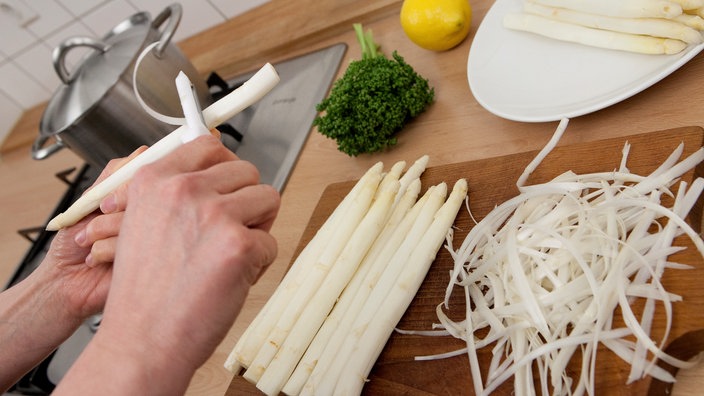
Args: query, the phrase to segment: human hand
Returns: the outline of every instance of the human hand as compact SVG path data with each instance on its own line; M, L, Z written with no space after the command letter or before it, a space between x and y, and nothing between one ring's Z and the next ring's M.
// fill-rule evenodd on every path
M110 210L102 214L97 211L74 225L56 232L41 269L49 273L47 277L56 288L56 292L61 297L57 299L73 318L80 320L100 311L104 306L111 273L111 264L115 253L116 239L122 219L120 208L108 204ZM106 166L93 185L99 183L123 165L147 148L143 146L127 157L112 160ZM115 195L124 194L124 188L116 191ZM114 196L110 199L115 200Z
M260 184L257 170L251 163L239 160L214 137L204 136L182 146L166 157L141 169L132 179L127 189L125 211L113 268L113 277L100 328L92 343L91 352L99 351L117 361L139 362L156 384L165 385L154 378L160 372L168 375L167 382L180 377L177 368L182 367L191 375L211 354L226 334L240 310L250 287L274 259L276 252L276 242L268 232L278 211L279 195L272 187Z

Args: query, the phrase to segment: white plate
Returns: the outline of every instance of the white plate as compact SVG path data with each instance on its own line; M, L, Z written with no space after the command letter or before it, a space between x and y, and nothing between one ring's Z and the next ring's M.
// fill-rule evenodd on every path
M602 109L638 93L669 75L695 56L704 48L704 44L689 47L676 55L645 55L597 48L546 38L532 33L509 30L503 27L502 21L504 14L521 11L522 0L497 0L486 15L475 35L469 54L467 70L470 88L477 101L490 112L507 119L526 122L543 122L575 117Z

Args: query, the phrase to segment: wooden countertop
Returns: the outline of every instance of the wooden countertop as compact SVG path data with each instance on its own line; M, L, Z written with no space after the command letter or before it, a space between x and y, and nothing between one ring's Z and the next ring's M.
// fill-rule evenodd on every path
M272 62L340 42L350 44L342 67L360 54L351 26L352 22L362 22L370 28L386 53L396 50L422 75L429 79L436 92L436 103L400 133L398 145L384 153L351 158L337 151L335 143L313 130L283 193L280 214L272 230L279 243L279 256L268 272L252 290L243 310L229 334L209 361L198 371L191 384L188 395L222 395L227 391L232 376L221 365L240 334L272 292L286 269L311 214L325 187L333 183L357 178L377 160L389 164L399 160L412 161L424 154L430 154L430 166L487 158L542 148L554 131L557 122L528 124L501 119L482 108L473 97L467 84L466 65L472 39L483 17L493 2L489 0L472 0L473 13L470 37L457 47L441 54L418 48L405 37L398 23L399 0L368 1L350 0L340 1L274 0L244 16L236 18L179 44L203 75L214 69L226 77L255 68L265 62ZM0 244L4 258L0 271L0 278L8 279L30 244L16 234L16 229L44 224L65 187L53 178L54 173L66 167L80 165L80 161L71 152L62 152L44 161L32 161L25 136L35 136L39 110L28 113L11 136L13 147L4 151L0 160L1 203ZM633 97L606 109L571 120L568 130L560 144L582 142L690 125L704 126L704 117L699 112L704 106L704 96L697 84L698 78L704 71L704 59L700 56L654 86ZM703 385L700 375L689 375Z

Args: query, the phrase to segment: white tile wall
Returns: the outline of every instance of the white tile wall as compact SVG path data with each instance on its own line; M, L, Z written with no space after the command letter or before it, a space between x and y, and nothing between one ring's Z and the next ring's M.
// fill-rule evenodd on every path
M176 0L8 0L2 4L17 5L24 13L28 10L35 14L21 15L6 7L0 8L0 145L25 110L48 100L59 83L51 62L51 51L66 38L74 36L85 36L100 37L122 20L139 11L149 11L153 17ZM179 41L247 11L271 0L178 0L183 9L183 15L174 39ZM76 48L67 55L67 67L75 66L85 52ZM28 20L32 21L23 27L19 20Z
M38 18L26 27L35 37L41 38L62 27L67 25L72 21L73 17L65 8L55 1L39 0L22 0L38 13Z
M249 10L265 3L270 0L254 0L244 1L222 0L211 0L211 3L219 10L223 13L225 17L230 18L236 16Z
M20 106L24 109L30 108L40 102L42 98L48 98L51 92L40 84L33 76L16 64L16 60L11 60L0 66L0 87Z
M94 9L81 16L81 21L93 32L95 37L100 37L109 32L111 29L129 16L139 11L125 0L113 0L103 4L101 7Z
M0 12L0 34L2 38L0 41L0 51L4 54L10 56L14 55L18 52L36 42L36 38L30 31L19 26L17 20L12 16L2 12Z
M76 17L80 17L92 10L98 8L109 0L92 1L80 0L58 0L58 2L73 15Z
M179 41L203 30L203 21L221 21L225 20L223 14L210 3L202 0L179 0L183 10L183 14L178 27L174 36L175 41ZM152 0L148 1L129 0L132 4L141 5L141 10L150 12L153 18L157 15L173 2L172 0Z
M34 45L27 50L21 53L13 59L16 64L40 85L50 92L54 92L60 81L52 67L46 67L47 63L51 64L51 48L43 43L39 43Z
M9 131L14 125L17 119L22 113L23 109L12 100L4 94L0 94L0 131Z
M98 35L94 33L81 21L69 25L44 39L44 42L51 52L55 48L59 46L67 38L80 36L81 37L97 37ZM65 62L70 71L74 67L79 64L80 59L89 52L89 50L81 47L77 47L66 53ZM48 68L50 72L56 79L56 84L59 84L59 79L53 69L53 65Z

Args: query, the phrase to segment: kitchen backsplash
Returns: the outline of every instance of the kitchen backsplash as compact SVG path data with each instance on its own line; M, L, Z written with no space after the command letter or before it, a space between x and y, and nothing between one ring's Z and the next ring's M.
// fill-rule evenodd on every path
M0 145L24 111L48 100L60 83L52 64L51 51L68 37L78 36L101 37L122 20L139 11L148 11L154 17L175 0L0 0ZM262 4L270 0L179 0L184 12L174 38L177 42ZM76 49L68 54L66 63L69 68L82 53L82 49Z

